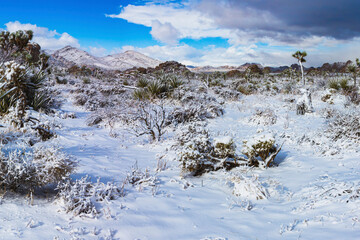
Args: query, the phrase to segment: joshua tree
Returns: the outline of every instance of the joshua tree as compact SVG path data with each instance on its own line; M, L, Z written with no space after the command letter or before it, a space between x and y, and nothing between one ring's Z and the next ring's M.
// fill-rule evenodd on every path
M358 69L357 65L353 64L351 64L347 67L347 71L353 75L354 83L355 88L356 86L356 80ZM358 63L358 58L357 61Z
M305 85L305 83L304 72L302 63L307 61L305 59L305 58L307 55L306 51L300 52L302 51L299 51L295 52L292 56L297 59L301 69L302 77L303 84Z

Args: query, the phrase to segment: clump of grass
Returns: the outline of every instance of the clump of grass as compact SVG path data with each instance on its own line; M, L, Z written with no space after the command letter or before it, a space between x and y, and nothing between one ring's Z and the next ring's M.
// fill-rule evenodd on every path
M347 91L349 89L348 80L349 79L344 78L340 80L339 83L340 86L342 90Z
M330 80L329 83L329 88L333 89L338 90L340 89L340 85L338 81L336 80Z
M140 88L144 88L148 86L149 85L149 81L148 80L144 78L140 78L137 82L136 86Z
M133 94L133 97L136 99L141 101L148 100L150 97L148 92L147 89L136 89Z

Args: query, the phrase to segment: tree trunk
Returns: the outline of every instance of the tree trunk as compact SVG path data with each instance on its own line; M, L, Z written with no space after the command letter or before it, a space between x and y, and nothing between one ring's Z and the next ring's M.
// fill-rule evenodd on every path
M302 77L303 84L305 87L305 82L304 75L303 66L300 60L299 59L299 64L301 69Z

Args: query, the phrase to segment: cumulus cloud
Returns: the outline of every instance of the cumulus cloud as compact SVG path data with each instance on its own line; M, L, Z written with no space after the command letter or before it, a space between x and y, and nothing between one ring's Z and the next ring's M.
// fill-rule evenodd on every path
M106 51L108 50L102 47L95 47L89 46L89 51L91 55L98 57L102 57L106 55L108 51Z
M44 49L55 50L61 48L65 46L70 45L74 47L80 47L78 40L65 32L61 34L54 30L50 30L44 27L40 27L35 24L31 24L29 23L23 24L18 21L13 22L9 22L5 24L7 31L14 32L20 30L32 30L34 33L33 41L37 43Z
M179 37L179 33L178 30L173 27L171 23L167 22L163 24L157 20L154 20L152 23L152 29L150 33L154 38L164 43L171 44L173 45L177 43Z
M272 1L264 0L188 0L183 2L163 1L148 1L142 5L126 5L119 14L106 15L109 17L125 19L129 22L150 27L152 36L161 42L173 45L173 46L152 46L141 50L157 55L161 58L175 59L186 63L198 65L206 65L239 64L247 61L263 63L269 65L282 65L292 63L291 53L299 49L308 51L313 58L309 62L316 65L332 58L336 61L339 57L350 58L355 55L360 55L360 49L353 47L359 45L356 40L360 35L360 25L356 24L360 19L357 9L360 9L360 2L356 0L339 1L335 0L303 0L299 2L284 0L276 0ZM211 37L219 37L228 40L230 47L226 48L206 48L199 50L183 44L175 47L174 43L178 40L185 39L201 39ZM263 43L265 47L258 48L253 44ZM340 56L341 50L345 55ZM193 57L190 53L196 53ZM352 52L347 49L353 48Z

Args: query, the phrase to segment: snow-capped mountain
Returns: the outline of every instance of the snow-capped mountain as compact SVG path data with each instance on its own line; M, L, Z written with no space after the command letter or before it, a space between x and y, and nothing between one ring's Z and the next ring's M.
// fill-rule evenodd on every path
M161 61L154 59L142 54L135 51L127 51L123 53L113 54L115 55L109 55L105 57L97 57L93 56L87 52L70 46L67 46L63 48L58 50L51 54L52 61L61 65L70 66L75 64L79 66L90 66L97 67L110 70L124 70L135 67L155 67L161 63Z

